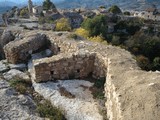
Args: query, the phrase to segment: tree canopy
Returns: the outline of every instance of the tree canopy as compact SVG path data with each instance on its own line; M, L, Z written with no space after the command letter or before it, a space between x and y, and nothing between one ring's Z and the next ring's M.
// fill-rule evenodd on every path
M55 8L56 8L54 4L49 0L45 0L43 3L43 9L45 10L49 10Z
M107 23L106 16L102 15L98 16L95 16L95 17L91 19L91 18L86 19L82 24L81 27L88 31L89 31L89 37L98 36L98 35L102 35L102 37L106 38L107 32L107 27L108 29Z
M122 13L121 9L117 6L116 5L112 5L114 6L111 6L111 9L110 7L108 11L112 13L117 14Z

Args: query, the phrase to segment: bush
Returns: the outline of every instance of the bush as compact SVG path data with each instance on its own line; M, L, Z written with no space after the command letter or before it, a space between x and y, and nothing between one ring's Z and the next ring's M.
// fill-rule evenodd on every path
M150 65L150 62L148 58L142 55L140 55L136 57L137 62L140 67L144 70L149 70L150 68L149 63Z
M89 37L89 32L86 30L82 28L77 28L79 29L76 29L75 33L80 36L84 37L85 38Z
M88 37L88 40L95 42L103 43L104 44L108 44L106 40L101 36L95 36L93 37Z
M160 72L160 57L155 57L153 61L153 69L155 70L159 70Z
M20 12L20 16L23 17L29 17L29 12L27 8L23 8Z
M63 115L61 110L57 108L52 106L51 102L47 100L46 100L42 103L38 103L37 107L37 111L40 115L42 117L49 118L51 120L66 120L64 116L65 115Z
M32 85L31 80L25 80L18 77L15 77L11 79L10 82L11 87L12 87L17 90L20 94L24 94L29 93L31 89L30 88Z
M71 28L69 20L65 18L60 18L62 19L57 20L56 25L56 31L71 31Z
M38 22L40 23L38 24L50 23L51 24L55 22L52 17L39 17Z
M132 14L128 11L126 11L122 14L130 16Z
M70 34L68 37L68 38L75 39L75 40L79 38L78 37L76 34Z
M113 36L112 41L111 40L112 45L120 45L120 37L118 36Z
M102 15L98 15L100 16L95 16L95 17L91 19L92 18L89 18L85 20L84 21L81 26L81 27L89 32L89 37L97 36L102 35L102 37L106 38L107 32L107 27L108 29L107 22L106 18L107 20L106 16Z
M104 95L104 86L106 79L105 78L101 78L97 80L95 80L94 86L89 89L93 92L92 93L94 98L97 99L104 99L105 98Z

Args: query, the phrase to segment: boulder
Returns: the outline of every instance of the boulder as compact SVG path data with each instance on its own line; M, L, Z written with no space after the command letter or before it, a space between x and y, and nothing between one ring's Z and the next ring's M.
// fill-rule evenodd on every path
M10 80L15 77L17 77L25 80L29 80L30 78L27 74L18 70L14 69L13 69L5 73L3 73L3 75L4 79L9 80Z
M0 39L0 47L1 57L4 58L5 57L4 54L3 47L11 41L12 41L16 38L15 37L12 33L11 31L5 30L2 35Z
M30 96L26 95L18 95L16 91L13 89L9 87L9 83L6 81L2 79L0 79L0 110L0 120L45 120L42 118L38 117L38 116L35 112L35 107L36 107L34 102L31 98Z
M1 73L5 72L9 70L9 67L2 61L0 61L0 73Z
M15 41L13 41L9 43L3 47L7 61L13 64L16 64L26 62L31 58L31 54L34 53L36 53L44 50L48 48L49 46L49 40L47 38L45 34L33 34L35 35L28 36L21 40Z
M16 69L22 71L26 70L27 68L26 64L22 64L24 63L20 64L9 64L9 68L12 69Z

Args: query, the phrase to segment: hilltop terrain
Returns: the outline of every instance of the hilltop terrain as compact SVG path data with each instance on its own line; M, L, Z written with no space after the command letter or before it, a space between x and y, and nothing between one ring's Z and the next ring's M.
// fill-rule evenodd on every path
M103 5L107 7L109 7L115 4L119 6L124 9L141 10L142 10L153 5L154 4L158 7L160 7L160 1L158 0L52 0L55 4L57 7L64 8L75 8L79 7L90 8L97 8L99 6ZM9 0L4 3L4 1L1 1L0 4L0 8L4 6L5 3L6 5L7 6L22 6L27 4L27 1L17 1L17 2L13 0ZM42 3L44 1L40 0L33 0L33 3L37 4L37 5Z

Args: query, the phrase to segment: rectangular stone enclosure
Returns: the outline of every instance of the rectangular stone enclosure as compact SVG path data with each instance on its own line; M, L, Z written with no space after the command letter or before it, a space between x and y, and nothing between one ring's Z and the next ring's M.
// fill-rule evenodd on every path
M97 69L96 67L100 67L101 65L95 67L95 60L96 55L95 53L91 53L80 52L76 53L67 53L69 54L63 53L51 57L49 58L45 58L33 61L33 70L34 80L37 82L42 82L50 80L58 80L77 79L82 79L91 76L91 75L99 77L105 77L105 73L106 73L104 69ZM95 71L95 70L99 70L99 71ZM98 74L96 73L98 72Z

